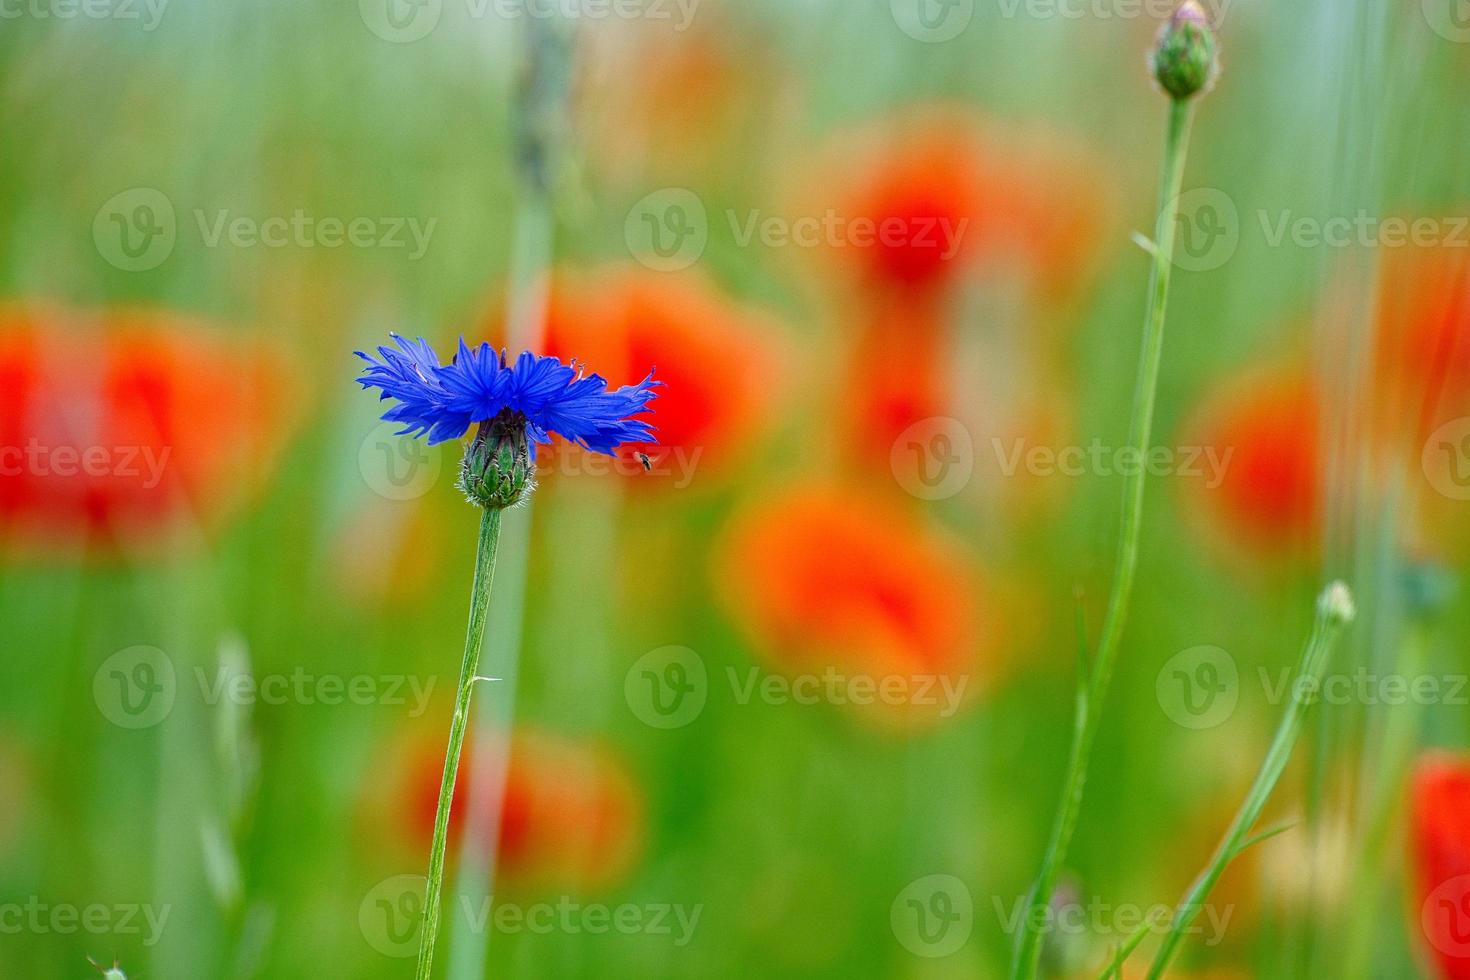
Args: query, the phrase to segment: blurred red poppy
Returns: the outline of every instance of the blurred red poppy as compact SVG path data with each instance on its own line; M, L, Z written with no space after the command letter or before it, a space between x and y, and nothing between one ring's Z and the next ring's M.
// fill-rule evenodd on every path
M647 181L650 171L698 172L708 178L717 168L738 166L750 156L751 144L769 130L769 113L779 68L774 46L764 44L747 20L701 4L698 16L681 25L682 14L667 20L637 19L608 24L586 36L580 52L583 82L573 93L578 126L596 150L584 155L588 166L605 175Z
M1462 248L1389 250L1383 264L1378 314L1377 380L1380 400L1390 426L1420 443L1439 424L1470 413L1470 259Z
M1220 543L1284 553L1312 545L1321 528L1323 464L1319 426L1319 398L1313 384L1301 371L1254 371L1225 385L1201 408L1180 451L1195 454L1194 475L1179 473L1181 487L1186 487L1195 514Z
M476 780L506 781L498 835L498 876L520 888L566 888L584 892L605 889L623 879L640 852L643 834L643 799L619 757L602 746L530 729L515 731L507 761L498 752L466 753L451 810L451 844L458 842L457 828ZM415 847L426 851L433 832L443 766L443 741L422 740L413 748L395 794L400 815Z
M1470 757L1434 752L1422 757L1413 776L1411 809L1413 854L1417 881L1415 912L1425 948L1441 980L1470 980Z
M990 266L1015 270L1044 297L1057 298L1083 281L1109 207L1110 194L1099 175L1106 172L1068 140L1048 131L982 122L964 110L941 107L909 107L900 119L888 119L837 137L830 149L815 160L797 210L824 218L828 246L869 286L914 298L948 287L980 258Z
M957 384L949 331L927 304L876 304L860 323L838 406L848 456L886 482L931 499L944 499L970 489L971 495L1004 504L1012 514L1039 512L1061 499L1069 480L1032 471L1018 462L1031 450L1055 450L1067 443L1072 395L1041 365L1023 363L1022 356L989 359L967 371L963 391ZM968 467L966 476L943 478L944 468L935 465L945 458Z
M628 445L611 468L638 477L638 486L681 489L697 476L723 471L748 452L771 410L772 392L777 386L776 332L763 315L735 304L704 277L693 273L665 274L629 266L612 266L582 276L566 270L553 280L542 350L548 354L581 362L616 386L640 381L651 368L665 384L653 405L652 421L660 441L655 445ZM604 461L590 459L574 447L559 442L545 449L542 471L598 472ZM649 457L653 472L646 472L636 456L641 452Z
M909 428L925 420L951 414L955 411L945 371L943 324L923 306L882 306L859 328L849 374L850 382L844 389L844 408L848 419L848 437L856 456L878 466L887 468L893 443Z
M50 551L76 545L143 543L182 521L206 526L222 517L268 479L294 409L284 355L256 339L247 342L227 337L201 323L167 311L117 308L87 312L18 304L0 311L0 529L9 541Z
M854 691L877 687L863 698L879 709L871 714L882 723L895 718L936 719L947 717L995 673L996 623L980 619L977 579L965 562L905 509L853 487L802 486L749 507L734 520L717 555L716 578L730 610L757 649L784 675L814 675L847 703L862 706Z

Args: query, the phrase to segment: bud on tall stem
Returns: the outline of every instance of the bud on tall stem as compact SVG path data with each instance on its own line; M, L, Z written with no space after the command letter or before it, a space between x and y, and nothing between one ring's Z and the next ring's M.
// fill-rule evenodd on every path
M1164 91L1177 100L1185 100L1207 93L1213 85L1219 72L1218 45L1207 14L1196 0L1186 0L1162 27L1150 56L1150 66L1154 78Z
M1150 452L1174 249L1176 220L1193 109L1192 98L1208 88L1217 72L1215 39L1203 10L1195 0L1187 0L1164 27L1150 56L1154 77L1170 97L1154 240L1148 243L1152 264L1129 442L1141 459ZM1112 589L1090 671L1084 657L1076 704L1076 720L1061 801L1021 928L1012 963L1011 980L1036 980L1043 946L1043 921L1078 822L1092 753L1127 618L1140 549L1146 476L1141 470L1126 479ZM1324 599L1323 614L1340 623L1351 617L1351 598L1335 592Z

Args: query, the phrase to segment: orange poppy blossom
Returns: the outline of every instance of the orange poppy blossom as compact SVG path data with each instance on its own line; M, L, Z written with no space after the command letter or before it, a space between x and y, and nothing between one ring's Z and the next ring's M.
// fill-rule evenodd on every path
M1420 442L1434 428L1452 419L1470 414L1470 259L1464 248L1388 249L1382 267L1377 314L1376 373L1379 381L1377 394L1385 421Z
M978 576L948 544L887 495L872 495L858 487L812 485L794 486L748 506L733 519L716 551L714 575L729 612L767 664L782 674L825 692L821 697L858 709L864 718L886 727L946 720L990 682L997 669L998 629L980 608Z
M33 303L17 303L0 310L0 536L25 551L56 551L71 547L143 545L182 522L208 526L225 516L265 484L282 449L294 408L286 357L279 349L256 338L236 339L198 320L162 309L119 308L85 311Z
M1415 902L1411 911L1411 932L1422 939L1421 947L1431 962L1438 980L1470 980L1470 757L1435 751L1424 755L1416 767L1411 783L1411 838Z
M505 788L497 835L497 879L521 890L566 889L581 893L605 890L624 880L642 851L645 819L643 797L621 758L602 744L521 726L512 733L508 759L496 750L478 751L469 743L451 806L450 847L457 846L461 821L475 781L504 779ZM422 854L432 838L443 768L443 740L418 735L393 751L386 779L379 783L384 800L372 800L371 813L387 815L407 854Z
M945 331L939 318L927 312L923 305L883 305L859 325L848 372L851 383L843 387L847 439L853 456L878 468L888 467L893 446L905 432L924 421L953 414L954 402L944 365Z
M1316 544L1322 529L1324 463L1319 429L1321 406L1317 386L1302 367L1255 368L1225 382L1199 407L1180 444L1198 450L1214 463L1192 476L1181 473L1176 482L1187 499L1189 517L1200 527L1205 537L1227 551L1239 550L1288 557L1300 556Z
M1470 259L1462 248L1393 249L1386 257L1379 286L1373 392L1380 449L1395 473L1404 468L1417 491L1418 514L1411 533L1443 543L1453 539L1462 543L1469 528L1466 501L1470 494Z
M1470 257L1453 248L1386 249L1374 318L1373 357L1367 383L1369 392L1365 447L1376 463L1408 469L1419 481L1424 518L1442 532L1445 518L1465 512L1458 486L1470 481L1470 422L1460 422L1470 416ZM1227 384L1203 409L1193 437L1232 455L1222 486L1193 494L1207 504L1200 512L1226 531L1225 537L1278 553L1310 547L1321 533L1325 466L1320 427L1324 404L1304 365L1253 370Z
M983 263L985 269L1019 273L1040 299L1059 300L1085 281L1094 249L1111 210L1111 194L1101 175L1108 172L1068 138L1046 129L985 120L959 107L921 106L840 134L810 163L792 206L796 215L827 221L826 249L856 282L868 290L919 300L941 294Z
M706 174L748 156L750 143L769 130L769 115L778 67L772 47L760 44L747 25L701 3L697 17L676 31L680 16L677 12L668 20L640 19L607 25L583 39L581 81L573 92L577 127L596 151L583 154L588 166L614 179L647 180L650 171ZM728 152L736 139L746 150L745 154Z
M1112 209L1112 194L1090 154L1055 132L986 120L960 108L927 105L898 120L878 121L837 136L808 168L811 174L789 207L794 215L828 221L822 249L851 303L837 303L840 318L857 334L841 408L858 459L885 467L897 439L911 427L932 418L965 417L970 392L952 391L957 335L952 329L959 286L1006 310L1005 317L1025 322L1023 359L1007 356L1009 387L1046 387L1048 353L1037 311L1059 305L1086 283ZM1054 405L1024 397L999 404L970 405L967 425L979 436L1010 442L1021 436L1055 435L1060 421ZM1027 493L1002 495L1010 502L1042 500L1029 481L1006 480L991 487L1008 491L1025 486Z
M924 305L880 304L861 321L838 407L848 456L874 474L881 474L909 491L935 492L940 500L963 492L1006 505L1011 513L1041 512L1061 498L1067 481L1066 475L1035 473L1025 465L1025 455L1035 449L1054 449L1066 443L1072 399L1064 386L1051 380L1045 367L1017 372L1013 361L979 365L980 380L958 390L947 332L939 317ZM942 484L944 459L974 465L963 485L949 487ZM915 487L913 481L935 485Z
M779 389L777 329L766 315L735 303L706 278L696 272L660 273L632 265L614 264L582 273L563 269L552 278L542 350L545 354L592 365L613 386L638 382L651 364L663 386L649 418L657 433L657 444L623 446L615 460L593 459L574 446L559 441L541 449L538 470L543 477L558 473L594 475L611 471L634 478L636 487L676 490L703 484L708 475L726 472L748 454L773 412L773 391ZM500 327L491 327L492 336L504 334ZM648 456L647 470L638 455Z

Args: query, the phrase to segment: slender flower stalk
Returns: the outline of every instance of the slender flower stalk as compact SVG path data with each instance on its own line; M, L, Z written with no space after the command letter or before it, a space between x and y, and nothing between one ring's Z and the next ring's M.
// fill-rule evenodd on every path
M506 301L506 337L513 348L536 349L543 347L556 223L557 176L565 171L569 96L575 52L573 24L558 16L525 18L522 36L523 63L514 101L517 206L512 237ZM473 743L506 745L517 688L532 507L529 500L507 526L500 570L501 583L491 610L498 627L484 653L498 677L497 698L481 709L470 737ZM466 800L458 853L458 870L451 894L462 907L481 907L491 898L496 871L498 818L506 793L504 767L497 778L477 780ZM484 976L488 945L479 930L461 928L449 936L447 976L453 980L478 980Z
M1328 586L1319 599L1315 624L1304 650L1293 695L1255 781L1208 865L1181 899L1147 976L1148 980L1160 980L1208 896L1230 862L1243 851L1270 834L1249 836L1286 766L1299 737L1307 712L1317 698L1331 653L1341 633L1355 618L1356 612L1351 593L1345 584L1338 582Z
M1203 11L1194 0L1187 0L1163 28L1151 59L1155 79L1170 99L1154 240L1148 247L1153 259L1140 359L1136 381L1129 442L1140 458L1146 458L1150 448L1174 250L1177 210L1192 118L1193 98L1207 90L1216 76L1215 43ZM1012 980L1035 980L1042 951L1041 926L1076 827L1090 761L1129 606L1137 565L1146 481L1143 467L1126 476L1118 548L1116 554L1112 589L1090 678L1079 676L1074 734L1058 813L1025 916L1011 971Z
M395 346L378 347L376 355L357 353L369 365L358 381L365 388L378 388L381 399L397 402L382 417L403 425L400 435L427 435L430 445L462 437L472 425L477 427L461 463L459 486L469 501L483 508L472 589L471 611L435 820L423 912L416 980L430 980L439 927L449 823L474 687L484 641L503 511L524 502L533 490L536 447L549 443L553 432L591 452L614 456L623 444L653 441L653 427L642 418L661 385L649 374L642 382L610 391L604 379L553 358L522 352L513 363L486 343L472 349L461 339L452 363L444 366L428 342L394 336Z
M479 660L485 637L487 616L501 526L501 509L485 508L482 514L471 593L471 605L464 652L434 825L422 919L421 941L415 980L429 980L439 925L449 819L469 716L469 712L474 686L478 681Z
M1423 707L1412 704L1382 710L1379 724L1367 734L1362 767L1362 829L1347 895L1351 897L1341 941L1337 945L1340 980L1362 980L1370 975L1376 949L1374 921L1385 907L1385 860L1394 841L1394 822L1406 778L1411 770ZM1422 677L1444 614L1457 589L1455 577L1440 565L1418 562L1403 569L1399 575L1406 615L1391 668L1396 676Z

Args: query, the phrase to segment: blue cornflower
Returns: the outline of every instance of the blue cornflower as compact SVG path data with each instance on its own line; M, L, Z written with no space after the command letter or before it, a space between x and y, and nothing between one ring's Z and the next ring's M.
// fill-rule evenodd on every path
M365 388L379 388L380 398L398 401L381 418L405 425L400 434L419 436L427 433L430 446L463 436L472 423L489 421L506 411L523 415L534 444L547 444L553 432L592 451L612 455L620 443L654 441L648 422L630 417L645 411L662 383L654 381L652 373L638 384L609 391L605 380L597 374L583 375L575 363L566 365L556 358L523 352L512 366L486 342L472 350L461 338L456 356L448 366L441 365L432 347L422 339L412 341L391 333L398 348L378 347L381 360L361 351L356 354L370 364L358 382Z
M536 446L549 443L552 432L593 452L614 455L619 444L655 441L649 422L633 417L646 411L662 382L654 382L652 372L640 383L611 390L600 375L583 373L576 363L565 364L557 358L522 352L512 365L486 342L472 349L460 338L457 354L449 365L442 365L432 347L422 339L411 341L392 333L396 347L378 347L378 356L357 352L369 365L358 380L363 387L380 389L380 399L397 401L381 418L404 425L400 435L427 436L430 446L463 436L474 423L481 425L466 455L462 483L474 499L485 504L479 484L490 480L494 506L509 506L505 498L519 499L529 484L529 466L534 463Z

